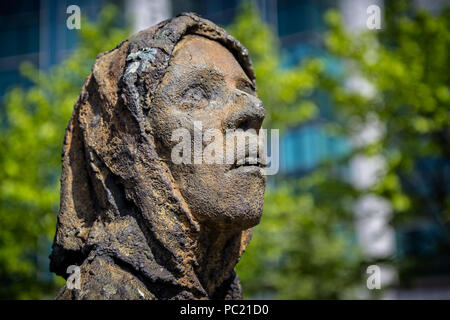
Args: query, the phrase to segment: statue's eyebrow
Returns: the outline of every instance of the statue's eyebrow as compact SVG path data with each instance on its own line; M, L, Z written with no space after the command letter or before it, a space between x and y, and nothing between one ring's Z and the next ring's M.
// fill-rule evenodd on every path
M217 81L218 80L224 80L225 76L220 70L215 67L212 68L207 66L199 67L192 68L188 71L176 74L176 80L180 81L180 83L187 83L196 82L211 81L211 77L215 77Z

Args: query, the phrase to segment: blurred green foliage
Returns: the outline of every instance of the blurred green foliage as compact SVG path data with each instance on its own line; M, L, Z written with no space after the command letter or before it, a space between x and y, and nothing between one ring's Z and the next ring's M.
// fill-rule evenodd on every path
M394 4L388 5L385 24L381 32L365 32L357 36L351 35L344 29L338 12L329 11L326 17L331 29L326 38L326 44L330 52L343 59L348 67L338 78L324 77L322 84L333 97L340 118L337 124L348 134L359 134L361 127L377 119L382 125L380 139L364 146L358 151L370 155L381 155L387 160L387 168L380 181L372 190L390 200L396 212L406 212L405 217L434 214L441 222L449 218L449 181L444 180L450 156L450 75L447 71L450 67L450 10L443 10L435 16L425 11L412 11L408 1L399 1ZM360 93L353 92L342 85L343 79L356 75L369 81L373 87L373 93L365 96ZM442 160L443 167L434 162L436 172L429 172L436 177L420 177L419 162L425 160ZM422 192L423 186L427 188L426 192Z
M4 102L4 109L1 114L0 141L0 213L0 298L18 299L53 298L62 280L50 275L48 270L50 249L56 226L56 216L59 206L59 179L61 171L60 158L65 128L67 124L83 83L90 71L97 54L113 48L129 35L127 30L116 26L117 9L109 5L102 12L96 25L84 19L79 34L80 45L70 57L48 71L41 71L29 64L22 64L21 73L33 83L29 88L15 88L9 91Z
M291 178L284 176L276 181L270 181L266 193L263 216L260 225L254 228L253 239L236 268L242 282L245 297L296 299L327 299L348 298L354 296L354 291L361 282L360 271L361 257L354 243L353 228L353 215L349 207L355 198L357 193L348 182L342 179L338 167L328 164L302 178ZM310 59L294 67L283 69L279 42L269 27L262 21L258 11L251 3L247 2L228 30L248 48L255 68L258 94L265 104L267 115L264 124L265 128L275 128L284 131L291 127L300 125L319 117L319 109L314 100L313 94L320 85L320 75L325 71L325 64L319 59Z
M329 135L346 136L349 140L360 141L364 129L375 125L378 138L355 144L352 151L345 157L325 161L310 173L299 178L279 177L267 191L262 222L254 230L254 238L238 266L247 297L304 298L348 298L365 289L363 275L368 264L375 263L361 255L350 240L355 202L365 194L375 194L387 200L393 209L393 226L429 219L437 225L443 239L438 245L440 251L425 262L423 256L409 257L394 256L387 259L400 271L400 277L421 265L442 262L449 254L448 232L443 225L449 220L450 121L449 60L450 28L449 11L445 9L435 15L416 9L408 0L387 3L382 30L348 31L337 10L330 10L325 17L329 27L324 39L327 55L304 60L298 67L287 69L280 68L279 43L251 5L246 6L230 30L249 50L255 66L259 94L265 103L269 115L266 127L283 129L305 123L313 118L322 122ZM347 175L338 173L349 165L353 156L381 156L387 164L378 174L376 184L356 189ZM333 104L333 117L326 119L313 101L313 92L325 92ZM338 72L329 70L330 59L341 61ZM356 78L359 87L355 89L351 84Z
M435 230L428 243L420 243L409 256L399 251L394 261L400 277L400 285L404 285L414 277L425 276L426 271L435 275L447 273L450 259L450 236L448 230L450 218L450 72L450 6L444 7L438 12L432 13L413 5L410 0L386 2L382 30L352 34L345 30L338 12L330 10L325 17L330 27L325 39L326 46L329 51L343 61L346 69L338 76L321 75L320 86L326 90L333 99L336 113L339 117L335 124L339 131L354 136L361 133L361 129L375 122L379 123L380 138L355 148L354 153L367 156L381 156L385 162L385 167L379 174L377 183L363 191L371 192L388 200L393 210L392 224L398 228L431 225ZM368 80L371 87L365 94L355 92L344 85L348 79L355 76Z

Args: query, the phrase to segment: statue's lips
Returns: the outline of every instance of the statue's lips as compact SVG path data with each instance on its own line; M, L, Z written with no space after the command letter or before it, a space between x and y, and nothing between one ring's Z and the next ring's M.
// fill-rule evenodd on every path
M230 170L230 173L237 174L247 174L245 173L251 174L255 174L264 175L264 168L260 166L256 165L248 165L244 166L240 166L236 168Z
M230 171L243 172L249 172L262 171L266 165L256 158L247 158L243 161L241 160L236 162L231 166Z

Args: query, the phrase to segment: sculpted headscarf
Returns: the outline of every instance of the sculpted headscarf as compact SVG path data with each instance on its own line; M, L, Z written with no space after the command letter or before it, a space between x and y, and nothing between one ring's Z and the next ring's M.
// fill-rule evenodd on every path
M174 182L167 165L158 155L151 128L145 119L152 116L148 109L152 102L152 94L162 78L171 58L175 46L186 34L195 34L217 41L230 50L254 84L255 78L247 50L224 30L209 21L188 13L160 23L133 36L110 51L99 55L77 101L66 133L63 151L63 168L61 182L61 200L56 233L51 256L51 270L67 278L66 268L70 265L83 265L81 277L90 277L92 283L84 284L85 288L74 297L74 293L66 288L59 295L63 298L143 298L148 299L239 298L241 293L238 279L233 269L250 238L250 230L243 231L229 246L235 246L234 255L223 260L225 273L217 275L222 283L211 298L203 287L195 273L199 251L198 245L202 227L196 222ZM123 282L119 290L107 285L115 281Z

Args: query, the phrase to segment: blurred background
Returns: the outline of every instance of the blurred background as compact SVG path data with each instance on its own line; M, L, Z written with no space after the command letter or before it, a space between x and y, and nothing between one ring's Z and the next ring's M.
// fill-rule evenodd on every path
M0 299L52 299L65 280L49 273L49 259L59 205L60 159L65 128L82 86L98 53L111 49L132 34L184 11L195 12L225 28L248 48L255 67L258 93L267 108L266 128L280 129L280 172L268 180L263 218L237 268L246 299L450 299L450 80L450 1L326 0L264 0L250 1L228 0L132 0L126 1L50 0L18 1L0 3ZM69 5L78 5L81 13L80 28L68 28L73 11L66 12ZM379 289L369 285L372 265L378 266L381 277Z

